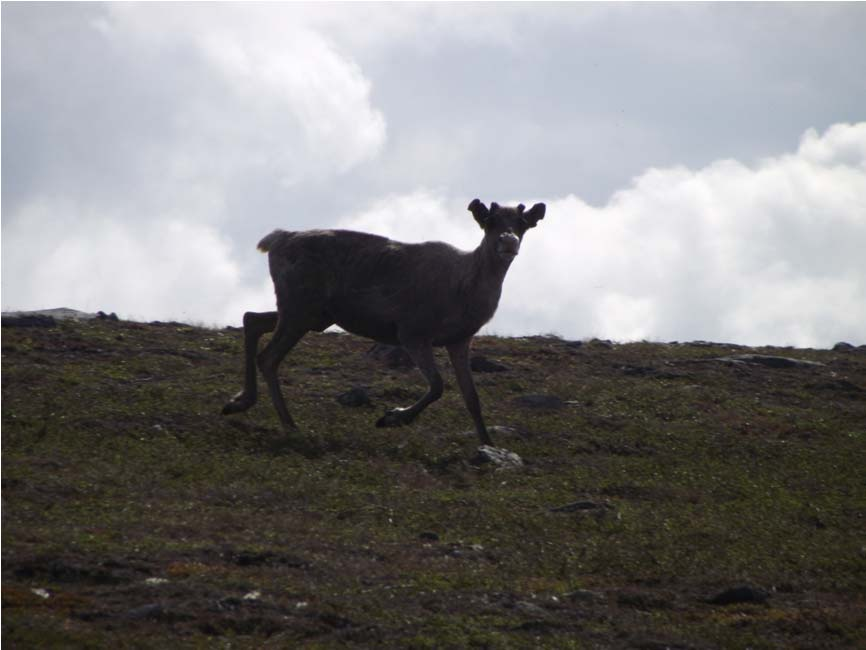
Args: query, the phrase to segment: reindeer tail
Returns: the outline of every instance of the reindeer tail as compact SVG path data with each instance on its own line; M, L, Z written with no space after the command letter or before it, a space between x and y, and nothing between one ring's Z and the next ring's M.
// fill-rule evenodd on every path
M278 229L265 236L258 244L257 249L264 253L270 251L276 243L292 233Z

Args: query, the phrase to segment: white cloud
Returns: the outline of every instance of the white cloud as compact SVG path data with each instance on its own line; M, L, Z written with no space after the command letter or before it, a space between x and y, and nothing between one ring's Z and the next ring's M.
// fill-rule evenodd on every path
M209 226L170 219L145 223L136 223L84 213L70 214L76 207L60 202L45 201L27 206L21 218L4 230L3 276L16 278L3 293L4 308L39 309L49 306L68 306L87 311L114 311L125 318L142 320L177 319L208 324L237 324L245 308L273 309L273 294L268 282L256 287L242 287L238 265L232 260L230 243ZM40 223L40 236L34 237L29 224Z
M376 156L386 140L385 117L371 105L371 85L357 64L334 48L322 34L304 24L303 14L297 10L227 4L198 6L194 4L108 4L109 16L99 23L98 31L125 53L124 58L145 60L150 69L163 71L181 91L171 117L176 134L183 139L174 164L184 169L209 169L221 178L249 170L276 174L286 185L345 171ZM161 79L153 75L148 82L159 85Z
M377 201L363 211L346 217L338 223L336 227L382 234L399 241L409 242L444 241L463 249L471 249L475 247L483 234L467 208L468 204L462 205L444 199L427 190L419 190L408 195L390 196Z
M273 309L273 294L266 275L246 278L244 261L259 260L253 244L273 223L261 208L263 187L271 197L296 184L334 179L377 156L387 137L384 115L372 105L370 82L352 60L297 17L304 15L288 6L277 12L233 4L210 5L112 3L55 9L13 8L16 30L4 28L4 96L3 308L26 309L63 305L89 310L101 309L144 319L185 318L210 323L238 323L244 309ZM254 230L254 235L230 238L243 229ZM303 227L289 220L285 227Z
M554 332L570 337L600 336L620 340L721 340L752 344L789 344L801 346L827 346L839 340L866 341L866 154L866 122L857 125L837 124L821 135L808 130L795 153L766 159L751 167L728 159L695 171L684 168L649 169L602 207L592 207L573 196L548 201L547 217L529 233L509 274L499 312L487 329L507 335ZM384 201L340 224L407 240L442 239L469 249L481 236L453 204L423 192ZM536 197L480 197L489 200L531 203Z

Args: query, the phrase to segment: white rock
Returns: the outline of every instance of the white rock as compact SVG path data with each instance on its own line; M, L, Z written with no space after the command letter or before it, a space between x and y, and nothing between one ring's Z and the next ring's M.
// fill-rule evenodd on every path
M519 455L506 449L485 445L479 447L476 455L473 459L474 464L482 464L491 463L496 466L498 470L519 468L524 466L523 461Z

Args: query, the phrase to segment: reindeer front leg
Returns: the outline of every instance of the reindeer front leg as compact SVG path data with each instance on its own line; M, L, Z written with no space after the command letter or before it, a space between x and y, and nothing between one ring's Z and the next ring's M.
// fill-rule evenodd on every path
M464 341L447 346L450 359L455 372L455 376L466 406L474 422L480 440L483 445L493 445L492 441L487 431L482 415L480 401L474 383L471 371L469 353L471 338Z
M392 427L404 425L413 421L421 411L441 397L443 390L443 381L436 365L431 342L412 343L400 341L427 380L429 385L428 392L412 406L405 408L395 408L388 411L376 423L376 427Z

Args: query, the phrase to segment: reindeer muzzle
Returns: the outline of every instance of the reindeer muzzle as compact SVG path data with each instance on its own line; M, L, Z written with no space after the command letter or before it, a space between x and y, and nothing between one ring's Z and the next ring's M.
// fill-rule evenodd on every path
M507 261L513 260L518 254L520 246L520 239L513 233L509 232L505 232L498 237L497 244L497 252L501 257Z

